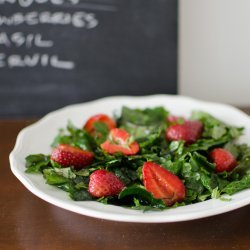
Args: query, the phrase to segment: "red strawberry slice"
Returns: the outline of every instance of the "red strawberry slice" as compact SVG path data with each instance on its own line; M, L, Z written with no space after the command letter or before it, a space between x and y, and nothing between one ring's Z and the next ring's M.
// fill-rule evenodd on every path
M114 154L120 152L124 154L125 155L133 155L138 153L139 151L139 144L135 141L132 140L132 138L129 133L124 130L125 129L115 128L110 131L108 138L105 142L100 145L103 150L110 154Z
M203 128L203 124L199 121L186 121L182 124L176 124L169 126L166 132L166 139L170 141L183 140L188 144L194 143L195 141L199 139L202 133Z
M114 196L119 194L125 186L122 182L114 173L104 170L97 170L91 174L89 184L88 191L92 196L97 198L109 196Z
M61 144L57 146L59 147L54 148L51 154L51 160L52 160L64 167L72 166L76 169L80 169L92 163L94 159L94 155L92 152L83 150L79 148L69 145L65 144Z
M166 205L170 206L174 204L174 203L178 201L178 202L182 201L185 197L185 187L183 183L179 178L179 177L170 172L161 166L155 163L151 162L145 162L142 169L143 181L144 185L147 191L149 191L154 197L158 199L162 199L165 203Z
M230 171L234 169L237 165L237 162L235 158L228 150L221 148L214 148L210 153L210 157L215 164L216 167L215 168L216 172Z
M96 131L94 126L95 122L101 122L106 124L109 129L110 130L116 127L116 124L114 120L108 116L104 114L98 114L89 118L84 126L84 129L89 133L93 135Z

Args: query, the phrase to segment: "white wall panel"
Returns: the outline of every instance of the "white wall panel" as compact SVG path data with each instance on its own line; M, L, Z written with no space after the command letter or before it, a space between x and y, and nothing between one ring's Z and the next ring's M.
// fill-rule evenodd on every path
M223 102L239 105L250 105L250 0L180 0L179 7L179 93L185 95L207 100Z

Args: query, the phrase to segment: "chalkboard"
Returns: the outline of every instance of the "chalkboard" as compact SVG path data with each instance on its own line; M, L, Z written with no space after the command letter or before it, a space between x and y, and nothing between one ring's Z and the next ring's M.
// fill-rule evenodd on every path
M74 103L84 102L106 96L117 95L143 95L159 93L165 93L176 94L177 87L177 0L32 0L0 0L0 117L38 117L52 110Z

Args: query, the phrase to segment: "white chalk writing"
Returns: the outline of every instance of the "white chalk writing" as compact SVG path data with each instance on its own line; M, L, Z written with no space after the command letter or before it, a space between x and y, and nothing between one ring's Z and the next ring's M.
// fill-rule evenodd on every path
M5 32L0 32L0 46L11 47L18 47L16 48L23 46L27 48L31 48L33 46L37 47L44 48L52 47L54 43L53 41L43 39L42 34L39 33L35 34L30 33L26 35L22 32L16 32L10 35L9 35Z
M26 24L27 25L32 26L40 24L63 25L72 25L73 27L80 28L92 29L96 27L98 25L98 21L94 13L89 13L81 11L72 13L62 12L56 12L52 13L48 11L38 12L35 11L26 13L17 12L10 16L4 16L0 15L0 26L4 25L9 26L17 26L22 24Z
M26 8L31 6L34 3L41 4L50 3L54 5L58 5L69 4L75 5L79 3L79 0L0 0L0 4L17 4L22 7Z
M41 25L45 27L49 25L58 26L72 26L73 28L89 30L96 28L99 24L96 14L90 11L90 9L101 11L113 11L115 10L114 6L108 4L105 10L105 4L94 2L83 3L79 0L0 0L0 5L14 5L19 6L18 13L17 11L7 15L2 12L0 15L0 49L4 47L4 51L0 51L0 69L6 67L11 68L30 67L28 68L41 67L50 67L59 69L70 70L74 69L76 63L71 60L64 60L57 54L60 52L54 53L48 49L52 48L56 45L52 38L53 34L49 32L44 35L44 28L40 29ZM60 11L49 10L44 9L40 12L38 5L42 5L44 4L57 6L61 6ZM16 30L9 33L7 27L16 27L20 26L21 31ZM28 29L23 29L24 24L26 26L37 26L33 32ZM31 56L27 51L31 48L39 48L40 51L32 50ZM19 55L19 48L23 48ZM25 9L25 11L20 10L20 7ZM89 11L81 11L86 8ZM73 7L69 11L68 7ZM75 11L77 7L79 11ZM41 52L42 48L45 52Z
M13 54L8 56L4 53L0 53L0 68L7 66L10 68L25 67L30 67L30 68L38 66L45 67L51 66L51 67L60 69L69 70L73 69L75 67L75 63L71 61L68 61L59 59L57 55L53 55L43 54L36 53L31 55L23 55Z

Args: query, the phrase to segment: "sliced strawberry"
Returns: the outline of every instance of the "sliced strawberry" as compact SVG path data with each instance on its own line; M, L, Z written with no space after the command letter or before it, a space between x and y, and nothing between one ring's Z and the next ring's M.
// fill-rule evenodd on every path
M92 196L97 198L109 196L114 196L119 194L125 186L122 182L114 173L106 171L107 170L97 170L91 174L89 184L88 191Z
M95 122L101 122L107 125L108 129L110 130L116 127L116 124L114 120L108 116L104 114L98 114L89 118L84 126L84 129L89 133L93 135L96 131L94 126Z
M185 197L185 187L183 183L179 178L179 177L175 175L159 165L155 163L151 162L145 162L142 169L143 182L145 187L148 192L152 193L153 196L158 199L162 199L165 203L166 205L170 206L174 204L174 203L178 201L178 202L182 201Z
M215 164L216 167L215 168L216 172L230 171L234 169L237 165L237 162L235 158L228 150L221 148L214 148L210 153L210 157Z
M183 140L188 144L194 143L195 141L199 139L202 133L203 128L203 124L199 121L186 121L182 124L176 124L169 126L166 132L166 139L171 141L182 140Z
M92 163L94 159L94 155L92 152L83 150L79 148L70 145L64 144L60 144L58 147L54 148L51 154L51 160L52 160L64 167L72 166L76 169L80 169Z
M124 154L125 155L133 155L138 153L139 151L139 145L136 141L132 140L132 138L129 133L124 130L125 129L115 128L110 131L108 138L105 142L100 145L103 150L110 154L114 154L120 152Z

